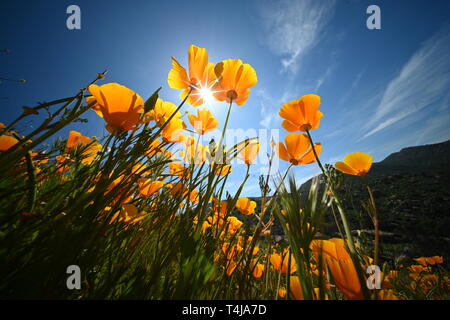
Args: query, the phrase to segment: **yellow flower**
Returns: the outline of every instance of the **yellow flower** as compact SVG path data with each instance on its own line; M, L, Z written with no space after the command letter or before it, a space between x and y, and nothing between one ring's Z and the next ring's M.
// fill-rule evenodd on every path
M320 96L312 94L309 94L285 104L280 108L279 114L282 118L287 119L282 122L283 128L290 132L300 131L305 132L310 130L315 129L319 126L321 117L323 116L323 113L318 110L320 103Z
M191 45L188 50L188 55L189 77L185 68L181 66L177 60L172 56L172 68L168 75L168 83L171 88L176 89L184 89L180 95L180 97L183 101L191 89L193 90L187 100L187 103L195 107L202 105L204 102L204 95L205 91L209 91L215 84L216 78L214 71L214 64L208 62L208 53L206 49Z
M368 173L372 165L372 158L369 154L361 152L357 152L346 155L344 158L344 162L336 162L334 167L340 171L347 174L359 176L363 176Z
M135 129L140 122L140 115L143 111L144 107L144 101L139 95L130 89L122 85L115 83L110 83L100 86L93 84L88 87L88 89L92 96L86 99L89 104L96 101L96 105L91 108L107 122L106 128L109 132L114 133Z
M15 145L15 144L19 142L17 139L11 136L7 135L1 135L0 138L0 152L6 151Z
M231 165L223 164L217 164L215 174L219 176L224 176L229 174L232 172L232 168ZM210 164L211 168L214 166L214 162Z
M207 153L208 147L200 144L191 144L189 145L185 145L185 152L180 152L180 155L183 157L186 162L196 164L194 165L199 165L206 161L207 157Z
M227 218L228 226L228 231L230 234L234 234L242 225L244 223L237 218L233 216L231 216Z
M205 134L210 131L216 129L218 125L218 121L211 113L211 112L205 109L199 109L201 110L197 110L197 116L190 114L189 113L188 118L191 124L196 132L202 135Z
M420 264L425 267L428 265L442 264L443 262L443 260L442 256L434 256L432 257L422 257L414 259L415 260Z
M183 115L177 110L178 107L174 104L168 101L165 101L159 98L158 98L153 109L144 115L146 121L155 121L158 126L161 127L173 114L173 118L179 118Z
M306 135L298 133L294 134L288 134L285 138L285 142L286 146L282 143L278 141L277 149L277 153L279 158L283 160L291 162L293 165L308 164L316 161L315 157L308 138ZM318 156L320 155L322 147L320 143L315 143L314 145Z
M132 204L126 204L122 205L122 210L120 210L120 212L114 214L110 221L110 223L111 223L116 220L118 221L122 221L129 224L135 223L140 221L145 218L148 214L144 212L140 213L139 212L137 207Z
M182 142L184 141L186 137L183 133L183 131L186 127L186 126L183 120L179 118L172 118L168 124L164 127L161 133L161 136L165 142Z
M250 88L257 84L257 78L256 71L249 64L245 64L239 59L228 59L230 60L225 60L217 64L214 69L216 75L219 81L214 91L214 95L218 101L223 101L230 102L231 100L240 106L244 104L248 98L250 92Z
M260 148L260 146L259 141L255 140L253 140L248 142L245 146L240 152L240 156L239 158L247 164L252 164L256 158L259 152Z
M278 290L278 294L280 298L285 298L286 294L286 290L285 288L281 288Z
M291 276L290 279L290 291L292 295L292 297L296 300L304 300L303 295L300 283L299 277L297 276Z
M256 266L254 266L253 272L253 276L255 279L259 279L263 275L264 269L264 265L262 264L256 264Z
M282 273L284 276L288 271L289 259L288 254L284 254L283 256L283 260L282 261L282 256L277 253L273 253L270 257L270 261L274 269L275 270ZM289 269L290 274L294 273L297 270L295 260L291 255L291 260L290 271Z
M71 149L75 148L79 145L85 145L87 144L92 140L88 137L84 136L80 133L72 130L72 131L69 132L69 134L66 145L66 152Z
M346 249L345 250L344 240L336 238L328 240L313 240L311 244L311 248L314 253L317 262L318 259L321 251L324 264L327 264L332 275L336 286L348 299L362 299L363 297L362 291L356 269L350 256Z
M179 161L174 161L169 164L169 173L172 175L177 175L180 179L184 177L187 178L189 177L189 172L188 168L184 167Z
M151 157L161 153L163 150L161 146L161 141L158 139L156 139L152 141L152 142L149 146L148 150L146 153L147 156Z
M66 145L66 153L73 149L79 146L89 145L82 153L84 157L81 162L84 164L90 164L96 156L98 152L102 149L102 145L95 141L91 143L91 138L84 136L80 133L76 131L70 131L69 134Z
M255 201L251 201L247 198L246 197L242 197L238 199L236 205L237 209L243 214L246 215L251 215L254 211L257 205Z
M155 193L161 188L163 187L164 183L165 182L159 181L153 181L149 179L143 178L141 178L138 182L139 192L141 196L148 197Z

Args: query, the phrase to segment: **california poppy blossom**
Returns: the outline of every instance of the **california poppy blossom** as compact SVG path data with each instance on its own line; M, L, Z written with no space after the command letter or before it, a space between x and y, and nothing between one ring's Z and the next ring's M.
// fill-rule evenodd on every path
M425 257L415 258L416 261L423 266L439 264L443 264L443 260L442 256L434 256L432 257Z
M80 133L72 130L69 134L66 145L66 152L70 152L69 151L80 146L84 146L89 145L85 149L82 154L85 157L80 161L84 164L90 164L94 159L97 155L98 152L102 149L102 145L96 141L92 142L91 138L84 136Z
M148 214L144 212L139 212L138 208L135 205L131 204L124 204L119 212L116 212L111 218L109 223L111 223L117 220L117 221L121 221L130 224L138 222L144 219Z
M254 201L252 201L245 197L242 197L237 200L236 207L241 213L245 215L249 215L253 213L256 207L256 202Z
M205 109L201 109L197 111L197 116L190 114L189 113L188 118L191 124L196 132L202 135L217 128L219 122L218 121L212 114L211 112Z
M258 155L260 149L260 145L259 141L255 140L250 140L240 152L240 153L238 158L245 162L247 164L252 164Z
M188 163L198 165L199 165L206 161L207 157L207 151L208 147L200 144L188 144L190 145L185 145L184 152L180 152L180 155L185 158L183 159Z
M154 181L153 181L149 179L143 178L138 181L139 193L140 195L144 197L148 197L152 195L158 191L159 189L163 187L164 183L164 182L158 180Z
M311 247L317 261L322 251L323 262L327 264L332 275L336 286L348 299L362 299L363 297L362 291L356 269L350 256L346 249L345 250L344 240L335 238L328 240L312 240Z
M310 130L315 129L319 126L323 113L318 110L320 103L320 96L312 94L307 95L303 96L299 99L284 104L281 108L279 112L280 116L285 119L282 123L283 128L290 132L300 131L305 132Z
M191 45L188 50L188 59L189 73L187 73L185 68L181 66L177 60L172 56L172 68L168 75L168 83L171 88L176 89L183 89L183 90L179 97L184 101L190 90L192 90L186 102L195 107L202 105L205 100L205 95L210 93L215 83L216 79L213 63L208 62L208 53L206 49Z
M171 102L162 100L163 99L158 98L155 104L154 108L144 115L145 121L155 121L157 126L161 127L170 117L179 119L182 115L180 111L177 111L178 107Z
M186 126L183 120L179 118L172 118L165 126L161 132L161 136L164 142L181 142L185 141L186 137L186 136L183 132L183 131L186 127Z
M303 134L298 133L294 134L288 134L285 138L285 145L278 141L277 150L277 154L280 159L290 162L294 165L307 164L311 163L316 161L310 142L307 136ZM315 143L314 146L318 156L320 155L322 147L320 143Z
M114 133L135 129L140 122L140 115L143 111L144 107L144 101L139 95L130 89L122 85L115 83L110 83L100 86L93 84L88 87L88 89L92 96L86 99L89 104L95 101L97 102L92 108L99 116L103 117L107 124L106 128L109 132Z
M88 137L84 136L80 133L72 130L72 131L69 132L69 134L66 145L66 151L67 151L76 147L80 145L85 145L87 144L92 140Z
M7 135L1 135L0 138L0 150L1 152L6 151L12 147L17 143L19 142L17 139L11 136Z
M296 300L302 300L304 299L302 290L299 278L298 276L291 276L290 279L290 290L292 297Z
M265 267L263 264L259 264L259 263L255 265L253 269L253 273L252 273L254 278L257 279L261 278L261 277L263 274Z
M224 176L229 174L232 172L232 168L231 165L225 164L217 164L215 174L219 176ZM212 168L214 167L214 162L209 166Z
M230 60L225 60L217 64L214 69L216 75L219 80L217 85L213 93L217 100L221 101L225 101L229 103L232 101L241 106L247 101L250 90L257 82L257 77L256 72L251 65L245 64L239 59L228 59Z
M344 158L344 162L336 162L334 167L340 171L347 174L359 176L363 176L368 173L372 165L372 156L366 153L360 152L357 152L346 155Z
M284 254L283 257L283 261L281 255L277 253L273 253L270 257L270 262L275 270L282 273L284 276L288 271L289 259L288 254ZM297 269L296 262L295 264L295 260L291 255L291 260L290 271L289 269L290 274L294 273Z

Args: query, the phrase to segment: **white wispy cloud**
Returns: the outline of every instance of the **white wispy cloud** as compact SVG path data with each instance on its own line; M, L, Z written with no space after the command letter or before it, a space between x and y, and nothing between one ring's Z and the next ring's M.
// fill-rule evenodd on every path
M334 12L335 0L322 1L306 0L294 0L290 1L284 0L282 1L270 2L262 6L261 14L263 19L263 23L267 33L265 40L271 50L282 57L281 63L284 70L288 70L295 74L299 66L299 62L303 56L317 44L323 34L324 27L327 25Z
M314 92L317 92L323 84L332 73L334 69L334 65L332 65L328 67L323 75L318 79L317 80L316 85L314 89Z
M366 127L366 134L361 138L363 139L372 135L421 110L441 100L446 94L450 86L450 60L447 55L450 51L450 27L446 26L427 41L420 48L403 67L398 75L390 81L384 92L380 102L372 118L368 123Z

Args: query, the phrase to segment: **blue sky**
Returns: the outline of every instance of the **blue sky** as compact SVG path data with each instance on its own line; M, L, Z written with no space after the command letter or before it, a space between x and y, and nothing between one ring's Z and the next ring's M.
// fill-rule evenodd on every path
M210 61L217 63L224 59L239 58L253 66L258 74L258 84L251 89L250 98L243 107L233 106L228 127L232 129L282 129L278 111L282 104L310 93L321 95L321 110L324 114L320 127L312 132L313 138L323 144L322 161L332 164L348 153L359 151L371 153L376 161L381 161L388 155L404 147L450 140L450 57L450 20L447 15L450 10L450 2L444 0L424 1L403 0L271 1L74 1L1 1L0 6L0 49L10 49L10 53L0 53L0 77L27 79L26 83L0 82L0 122L7 124L20 114L22 106L73 95L104 69L110 70L104 82L117 82L137 91L145 100L158 86L163 86L160 97L178 104L178 92L167 86L167 75L171 67L171 56L175 56L182 65L187 66L187 48L192 44L208 49ZM101 136L105 133L103 120L89 111L89 124L76 124L60 133L64 138L71 128L90 136ZM66 8L73 3L81 8L81 30L67 30L66 25ZM373 3L381 7L381 30L366 29L366 8ZM248 196L259 195L258 176L263 163L254 166L244 194ZM293 172L300 182L318 173L317 165L295 167ZM245 171L245 165L236 165L230 179L229 191L235 190ZM226 106L217 102L206 106L223 122ZM279 130L279 138L284 139L285 131ZM287 165L280 163L281 173ZM18 127L26 132L27 125Z

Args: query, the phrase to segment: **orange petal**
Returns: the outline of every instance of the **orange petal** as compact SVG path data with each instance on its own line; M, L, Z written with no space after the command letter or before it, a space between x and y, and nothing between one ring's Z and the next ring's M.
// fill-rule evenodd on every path
M288 134L285 138L286 147L288 151L289 154L296 160L302 159L301 158L301 157L307 150L310 144L310 142L308 138L303 134L298 133L296 134Z
M362 152L357 152L346 155L344 158L344 162L350 167L358 173L358 175L365 175L370 169L372 165L372 156L366 153Z
M352 175L357 175L358 173L357 171L350 167L346 164L343 162L336 162L335 165L336 169L344 173Z
M288 120L283 120L282 125L283 128L289 132L295 132L300 130L300 128L290 121Z
M291 158L286 149L283 143L279 142L278 141L276 152L277 150L277 156L281 159L288 162L292 159Z
M185 89L189 87L189 80L186 71L186 69L179 64L177 60L173 57L172 58L172 68L169 73L168 76L168 83L171 88L176 89Z

